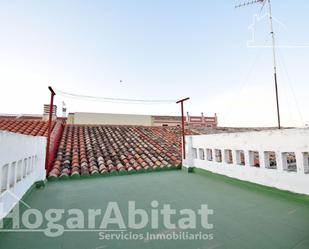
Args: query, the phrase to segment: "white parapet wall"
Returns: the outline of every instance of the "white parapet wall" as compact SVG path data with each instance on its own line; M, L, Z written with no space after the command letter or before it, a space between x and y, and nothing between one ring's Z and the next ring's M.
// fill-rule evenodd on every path
M45 170L45 161L46 141L46 137L37 137L18 134L4 131L0 131L0 220L8 214L9 212L31 187L36 181L45 180L46 175Z
M208 135L186 136L186 158L183 162L184 167L193 167L202 169L234 178L293 192L309 195L309 129L285 129L281 130L275 130L218 134Z

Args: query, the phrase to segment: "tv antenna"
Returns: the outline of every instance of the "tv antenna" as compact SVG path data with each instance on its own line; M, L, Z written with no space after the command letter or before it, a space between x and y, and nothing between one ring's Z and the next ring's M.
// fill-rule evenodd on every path
M249 1L241 3L235 6L235 8L239 8L244 7L258 3L263 3L263 5L264 5L266 1L264 0L252 0L254 1Z
M66 109L66 104L63 100L62 103L62 117L66 117L67 107Z
M272 37L272 42L273 60L274 77L275 89L276 98L277 112L278 128L281 129L280 111L279 102L278 86L277 69L277 65L276 46L276 42L274 29L273 24L272 8L271 4L271 0L252 0L254 1L249 1L241 3L235 6L235 8L239 8L244 7L251 5L258 4L262 4L261 10L261 12L267 2L268 3L270 26L270 33Z

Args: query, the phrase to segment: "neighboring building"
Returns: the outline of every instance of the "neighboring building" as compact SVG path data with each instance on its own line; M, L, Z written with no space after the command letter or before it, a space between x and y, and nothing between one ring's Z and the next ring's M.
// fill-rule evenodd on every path
M96 113L85 113L78 112L74 113L69 113L68 118L68 124L94 124L117 125L132 125L155 126L181 126L181 116L166 116L146 115L124 114L118 114ZM202 112L202 116L190 116L188 112L185 118L185 125L189 127L206 127L213 128L217 127L217 116L211 117L205 117Z
M182 122L181 116L152 116L152 126L181 126L181 120Z
M44 114L0 114L0 118L3 119L14 119L31 120L40 120L47 121L49 118L49 113L50 105L48 104L44 104L43 113ZM53 107L53 111L52 120L61 119L65 120L67 118L61 118L57 117L57 107L55 104Z
M52 118L53 120L60 119L66 120L68 124L83 124L106 125L125 125L148 126L181 126L182 120L181 116L153 115L122 114L100 113L91 113L81 112L69 113L66 119L66 112L67 110L65 105L63 102L62 109L62 117L57 117L57 107L55 104L53 107L53 113ZM206 117L202 112L200 116L190 116L187 111L187 115L183 118L185 118L185 126L193 128L217 128L218 124L217 116L216 114L212 117ZM33 120L33 119L46 121L49 119L49 115L50 105L46 104L45 103L43 115L27 114L14 115L6 114L0 114L0 118L13 119L26 119Z
M118 114L96 113L87 113L77 112L75 113L69 113L67 123L70 124L92 124L113 125L134 125L151 126L151 116L147 115L143 115L123 114Z
M49 119L50 105L48 104L44 104L43 120L47 120ZM57 106L55 105L53 105L52 118L53 120L57 119Z
M43 115L29 114L18 114L20 115L12 114L0 114L0 119L15 119L32 120L42 120Z
M185 118L185 125L188 127L204 127L213 128L217 127L218 121L217 123L217 118L216 113L214 117L205 117L202 112L201 116L190 116L188 112L187 111L187 115ZM181 122L182 122L181 116L152 116L152 125L155 126L181 126Z
M50 105L48 104L44 104L44 115L48 115L50 111ZM57 106L55 105L53 105L53 115L57 115Z
M216 113L215 113L214 117L207 117L202 113L201 112L201 116L191 116L190 117L189 112L187 112L187 116L186 121L187 126L192 127L201 127L216 128L218 124L218 121Z

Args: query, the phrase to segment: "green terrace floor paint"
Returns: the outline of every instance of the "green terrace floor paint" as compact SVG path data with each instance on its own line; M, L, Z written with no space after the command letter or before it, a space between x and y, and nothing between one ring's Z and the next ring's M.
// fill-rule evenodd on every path
M156 200L159 208L168 203L177 210L186 209L196 210L204 203L215 212L209 218L209 222L214 225L213 229L206 230L200 226L182 232L177 228L173 231L165 228L162 223L158 223L158 229L153 230L148 226L142 229L125 229L117 234L142 233L155 233L188 232L192 234L205 233L214 235L211 239L181 240L151 240L146 238L133 240L115 239L102 240L101 231L67 231L59 237L47 237L43 231L24 232L6 231L0 233L0 249L11 249L110 249L174 249L197 249L216 248L240 249L244 248L291 249L309 248L309 201L308 197L231 179L209 173L194 172L190 174L184 171L163 171L150 174L127 175L118 177L71 179L65 181L47 182L44 188L34 188L30 194L25 197L23 201L32 208L40 210L44 214L49 209L81 209L86 215L89 209L100 209L105 210L109 202L117 202L126 225L127 219L128 201L135 201L136 207L148 211L149 215L153 209L151 203ZM67 219L69 214L64 211L64 218L54 224L66 226ZM182 215L177 213L170 221L178 220ZM28 208L21 203L21 214ZM47 222L43 221L42 229L46 228ZM88 217L85 217L85 223L89 222ZM103 219L98 219L99 223Z

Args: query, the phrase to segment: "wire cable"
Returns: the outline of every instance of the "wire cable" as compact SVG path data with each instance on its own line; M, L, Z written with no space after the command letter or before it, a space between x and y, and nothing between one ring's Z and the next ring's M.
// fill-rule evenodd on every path
M153 100L137 99L117 98L101 97L95 96L83 95L70 93L62 91L58 89L54 89L57 95L60 95L66 97L75 99L79 99L91 101L95 101L106 102L117 103L136 104L175 104L177 100Z
M267 43L268 43L270 36L270 34L269 33L263 45L259 51L249 69L249 70L241 84L241 85L238 92L236 93L235 94L232 99L234 101L228 105L229 107L225 113L227 113L226 117L228 117L233 114L232 113L235 106L235 100L237 100L249 83L249 80L255 67L256 67L257 63L262 55L264 50L262 50Z
M296 107L301 121L301 123L304 127L305 124L302 113L300 109L299 103L296 96L294 89L291 82L292 82L291 78L288 72L285 61L283 55L279 49L278 50L278 55L279 62L281 62L283 68L287 78L288 85L290 89L295 102Z

